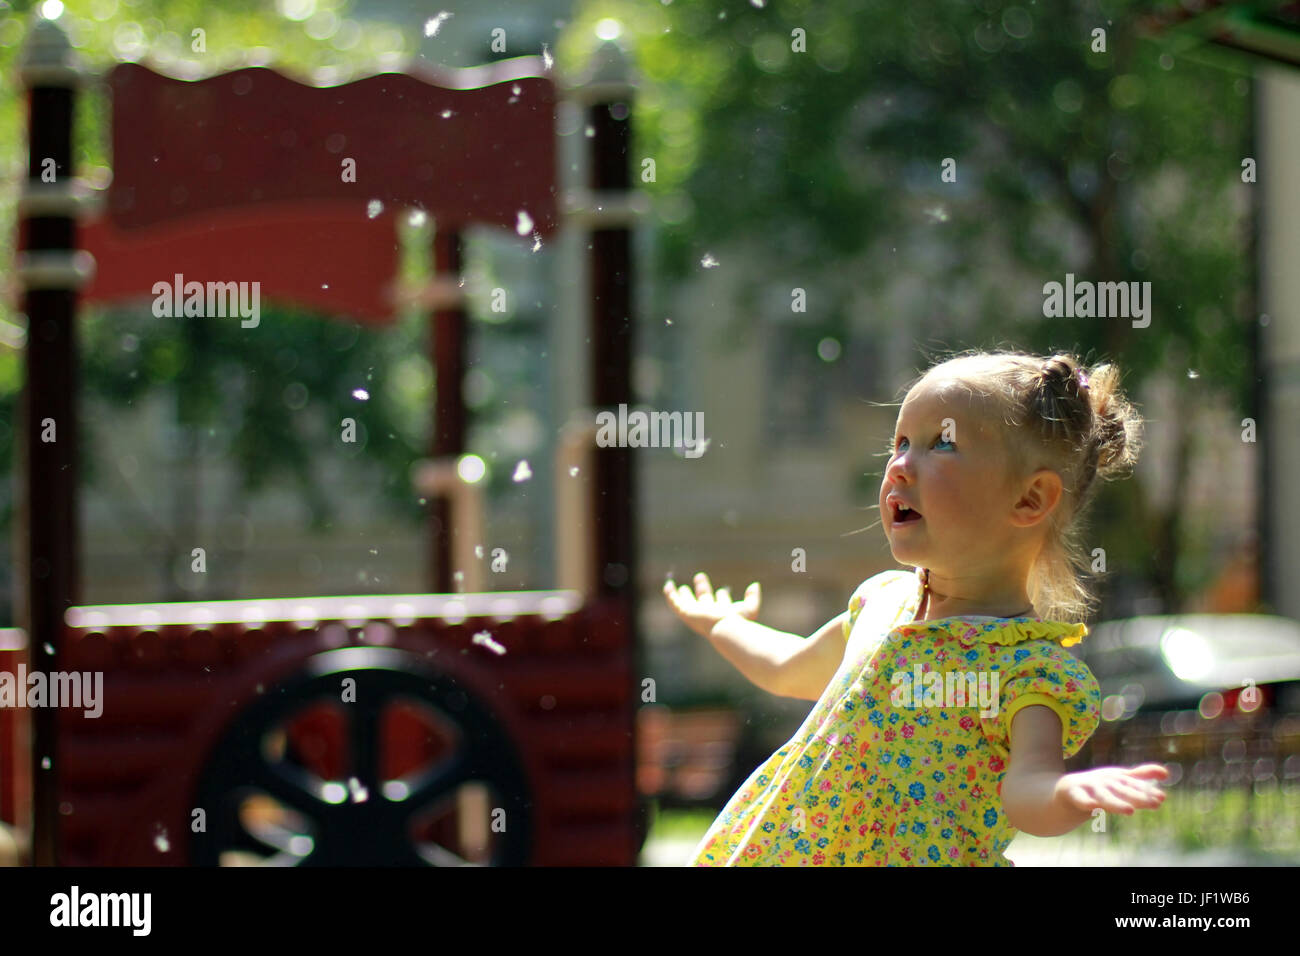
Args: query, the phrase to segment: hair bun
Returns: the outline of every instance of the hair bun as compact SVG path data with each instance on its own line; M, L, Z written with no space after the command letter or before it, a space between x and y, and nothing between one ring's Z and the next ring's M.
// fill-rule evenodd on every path
M1087 395L1094 412L1094 440L1097 450L1097 470L1100 477L1107 479L1128 474L1136 462L1142 442L1142 420L1120 390L1118 369L1111 365L1102 365L1094 369Z
M1057 354L1042 364L1039 371L1041 385L1057 395L1083 398L1086 404L1089 385L1089 379L1083 368L1074 357L1066 354Z
M1040 374L1046 382L1055 379L1063 380L1071 375L1074 369L1074 364L1069 357L1062 355L1057 355L1043 363L1040 370Z

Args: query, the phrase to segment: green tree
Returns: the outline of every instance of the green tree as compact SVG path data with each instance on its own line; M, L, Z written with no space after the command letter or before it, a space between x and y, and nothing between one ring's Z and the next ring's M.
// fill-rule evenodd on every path
M1174 54L1158 38L1143 37L1141 21L1152 5L1125 0L1040 6L989 0L899 5L869 0L843 4L788 0L722 5L676 3L661 7L594 1L583 5L582 24L613 16L626 23L647 88L638 118L636 155L658 157L658 182L644 186L671 215L660 248L663 274L681 276L697 268L703 251L744 236L755 256L728 341L750 337L762 287L806 287L816 302L805 340L877 338L890 322L913 326L919 346L958 348L1004 341L1038 351L1066 349L1120 363L1130 393L1157 375L1173 377L1179 409L1221 395L1247 415L1252 384L1249 195L1240 175L1249 137L1249 80ZM1187 507L1186 465L1196 436L1182 416L1147 426L1166 431L1176 483L1170 506L1153 511L1131 481L1107 495L1094 529L1115 562L1143 568L1168 608L1178 607L1197 578L1182 523ZM1044 319L1042 286L1069 273L1091 281L1150 282L1154 308L1146 329L1121 319ZM916 279L915 314L853 316L847 303L864 287L879 292L900 272ZM944 159L954 160L955 182L943 181Z

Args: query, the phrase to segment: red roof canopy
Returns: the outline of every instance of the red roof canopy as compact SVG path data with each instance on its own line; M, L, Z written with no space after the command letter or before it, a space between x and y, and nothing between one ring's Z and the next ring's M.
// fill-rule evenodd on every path
M83 295L91 301L150 296L153 284L181 272L187 281L261 281L263 295L373 322L393 318L392 284L398 267L394 215L403 207L423 208L443 231L478 223L514 230L524 212L532 231L546 237L558 228L555 141L556 88L548 77L532 75L541 62L530 56L474 69L428 75L380 74L335 87L311 87L266 68L246 68L196 81L177 80L136 64L119 64L107 78L113 94L113 181L107 192L107 219L85 224L82 246L97 257L97 277ZM344 181L345 160L355 161L355 182ZM374 200L383 210L372 218Z

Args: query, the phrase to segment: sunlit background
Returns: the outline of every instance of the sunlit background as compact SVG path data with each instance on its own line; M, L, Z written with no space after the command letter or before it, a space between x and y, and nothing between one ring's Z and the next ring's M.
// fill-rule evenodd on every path
M642 664L659 694L645 709L639 784L657 810L646 863L680 862L733 789L800 724L810 705L761 693L671 615L658 595L663 578L707 570L716 584L763 583L763 624L805 635L836 615L860 581L893 565L874 509L884 447L904 384L942 350L1007 345L1117 361L1147 421L1146 447L1134 478L1102 490L1087 537L1104 555L1096 622L1199 612L1204 626L1158 628L1159 660L1182 682L1208 682L1194 700L1131 701L1121 667L1096 746L1111 759L1170 759L1182 769L1167 813L1115 825L1172 854L1228 848L1299 855L1300 726L1282 714L1295 697L1271 690L1262 709L1236 704L1241 685L1210 686L1229 655L1212 615L1268 613L1292 624L1300 612L1300 511L1284 480L1300 463L1291 436L1300 406L1300 291L1292 268L1300 249L1294 193L1300 144L1300 25L1272 12L1268 57L1206 43L1213 21L1167 4L821 4L811 0L473 3L121 0L0 2L0 262L12 259L19 183L25 173L24 102L13 78L32 12L61 21L77 51L96 69L134 60L183 78L265 64L324 86L382 71L469 66L523 54L550 57L560 75L578 75L602 40L619 42L638 74L631 167L652 211L637 227L635 394L650 408L703 412L710 450L697 460L654 448L638 452ZM83 601L98 604L421 592L428 587L426 505L412 478L428 447L433 379L426 312L412 305L386 330L268 303L260 329L157 320L145 303L83 312L81 347ZM584 238L574 231L536 248L512 235L481 229L472 233L464 270L473 320L464 393L473 420L460 477L484 488L486 543L510 554L493 590L555 587L555 435L586 394ZM25 334L12 279L0 306L0 578L0 626L16 627L14 440ZM1151 283L1154 311L1147 329L1120 319L1045 319L1042 285L1066 276ZM77 118L78 174L101 189L112 179L104 91L88 89ZM1114 862L1118 843L1017 840L1023 862ZM404 280L427 281L432 220L415 209L401 217ZM568 185L584 183L582 114L566 107L559 117L561 173ZM346 453L322 450L326 424L364 406L365 436ZM216 574L189 574L192 541L210 541ZM490 309L491 288L516 289L506 315ZM1300 639L1289 629L1275 657L1300 660ZM1243 181L1245 159L1260 162L1258 181ZM1260 440L1243 440L1245 418L1259 423ZM807 52L791 51L794 29L806 32ZM493 29L508 37L505 53L491 48ZM205 31L206 51L192 50L193 29ZM955 160L955 182L940 178L945 159Z

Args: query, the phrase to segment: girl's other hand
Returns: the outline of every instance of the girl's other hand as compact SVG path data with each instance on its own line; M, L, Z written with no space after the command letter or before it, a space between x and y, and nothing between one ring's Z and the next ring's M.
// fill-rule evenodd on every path
M752 621L758 617L761 600L761 589L756 581L747 587L743 601L733 602L727 587L719 588L715 593L706 574L699 572L694 576L694 594L687 585L676 586L671 577L664 584L663 592L669 605L689 628L707 638L716 624L725 617L736 614Z
M1067 802L1081 811L1090 812L1096 809L1133 816L1137 809L1156 809L1164 802L1165 794L1154 781L1167 778L1170 773L1162 764L1148 763L1129 768L1119 767L1105 767L1064 775L1058 783L1058 789L1065 794Z

